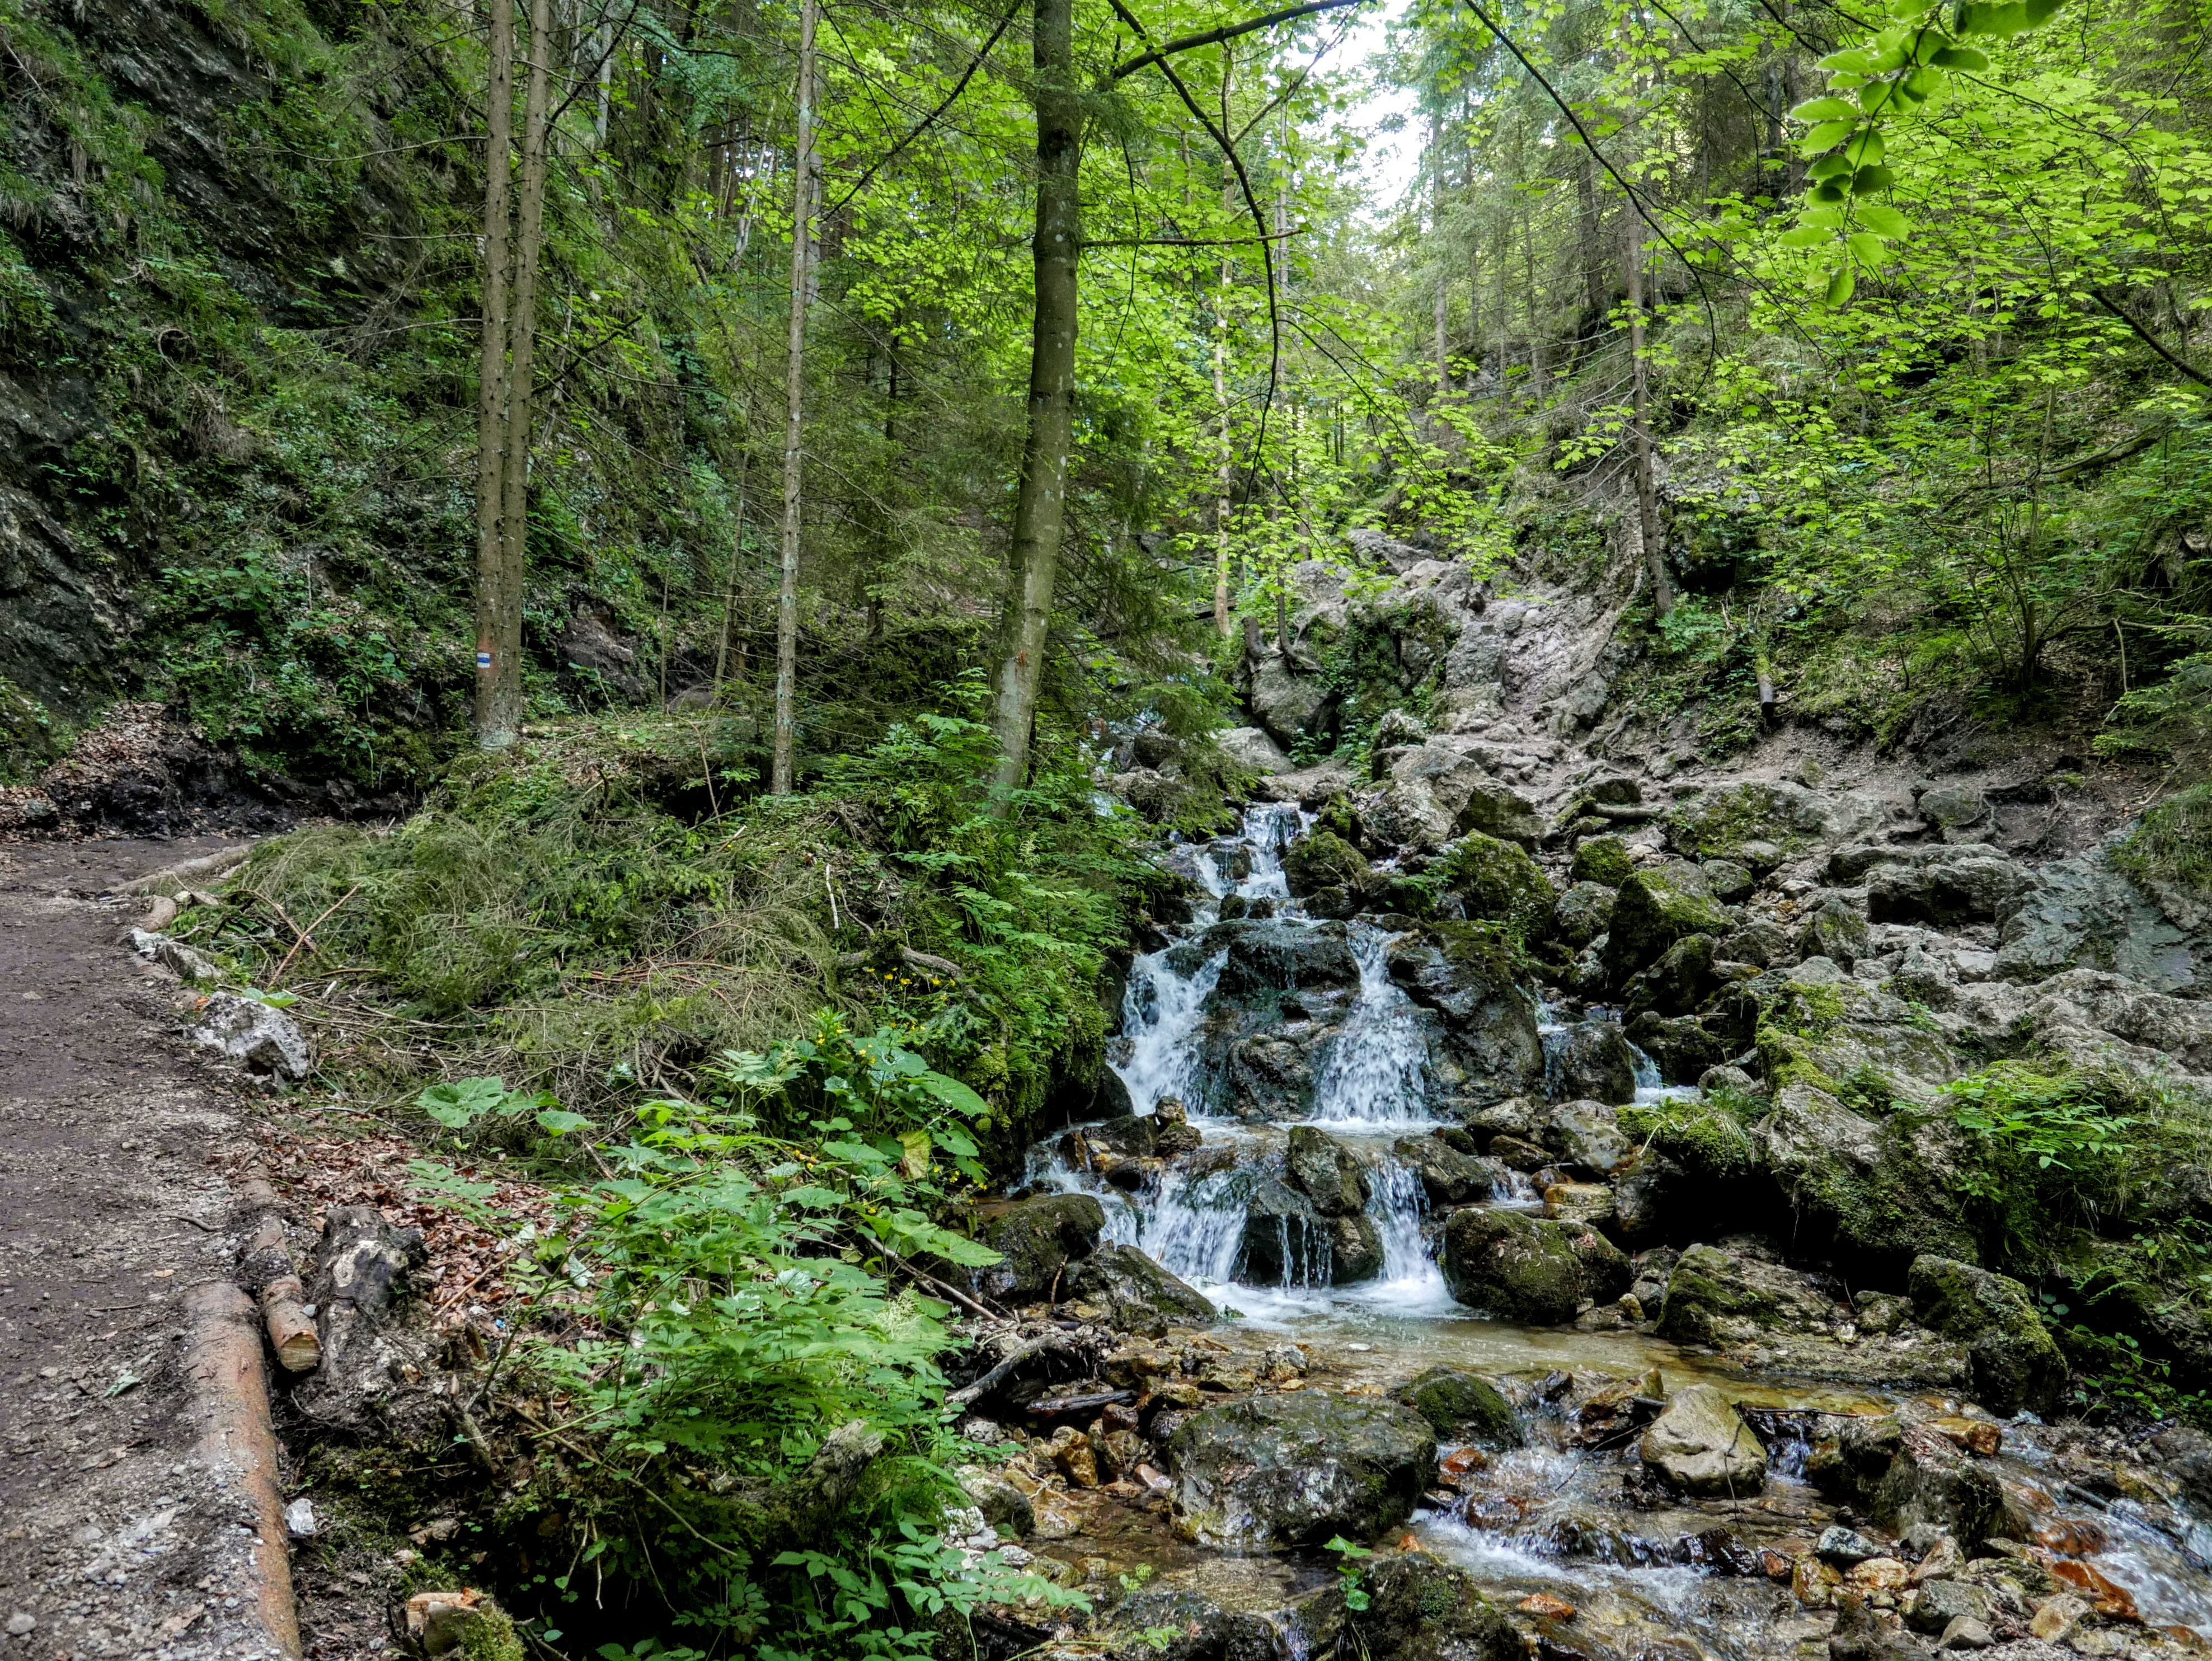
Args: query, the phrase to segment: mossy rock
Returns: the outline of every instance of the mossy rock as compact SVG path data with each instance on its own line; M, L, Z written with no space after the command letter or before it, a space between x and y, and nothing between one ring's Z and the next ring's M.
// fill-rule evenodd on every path
M466 1661L525 1661L525 1649L512 1619L496 1608L482 1608L464 1625L457 1652Z
M1810 1239L1826 1234L1838 1255L1882 1274L1900 1273L1914 1257L1928 1253L1972 1262L1980 1256L1979 1244L1960 1202L1971 1150L1950 1115L1903 1107L1876 1118L1854 1111L1832 1093L1793 1082L1778 1090L1771 1111L1756 1128L1765 1164Z
M1619 888L1638 868L1624 842L1616 836L1607 835L1586 837L1578 843L1573 855L1570 873L1572 882L1594 882L1609 888Z
M1632 873L1620 885L1608 922L1605 960L1608 974L1616 985L1660 958L1676 942L1694 934L1722 935L1733 926L1729 914L1713 899L1701 872L1688 863L1678 861Z
M1104 1209L1095 1197L1079 1194L1056 1194L978 1208L976 1232L979 1239L1001 1254L1001 1262L972 1271L976 1287L993 1299L1019 1303L1044 1298L1073 1262L1091 1254L1105 1226Z
M1369 1661L1521 1661L1528 1652L1516 1628L1481 1591L1468 1572L1424 1552L1404 1552L1360 1561L1357 1582L1328 1588L1304 1605L1297 1615L1304 1643L1297 1652L1318 1656L1358 1656ZM1279 1652L1281 1639L1272 1634L1269 1647L1254 1653ZM1358 1608L1347 1594L1356 1585Z
M1319 1547L1335 1536L1365 1541L1404 1523L1436 1475L1437 1436L1419 1414L1394 1402L1310 1390L1293 1394L1262 1395L1196 1412L1174 1432L1167 1447L1177 1480L1171 1498L1176 1530L1191 1541L1218 1549L1267 1550Z
M1438 864L1446 890L1457 898L1468 920L1497 922L1523 943L1534 944L1548 934L1557 897L1549 881L1530 857L1517 845L1473 830L1448 849Z
M1527 1439L1512 1407L1492 1381L1461 1370L1442 1366L1430 1369L1413 1378L1399 1392L1398 1399L1420 1414L1443 1439L1495 1449L1525 1446Z
M1675 808L1668 821L1670 837L1676 849L1696 857L1735 859L1757 867L1758 858L1744 859L1746 844L1767 842L1790 853L1804 849L1826 832L1829 818L1819 798L1802 786L1786 782L1748 782L1711 788Z
M2026 1287L2010 1278L1978 1267L1929 1254L1914 1259L1907 1279L1917 1319L1931 1329L1966 1343L1973 1387L1981 1405L1997 1415L2009 1416L2023 1409L2047 1414L2063 1397L2067 1378L2066 1360L2041 1319Z
M1838 1313L1835 1305L1799 1275L1785 1269L1699 1243L1686 1249L1669 1275L1657 1326L1659 1335L1685 1343L1721 1345L1747 1342L1766 1331L1800 1333L1812 1331Z
M1328 830L1316 829L1285 850L1281 859L1286 884L1293 894L1306 895L1322 888L1355 885L1368 875L1370 862L1343 837Z
M1457 1301L1506 1319L1540 1325L1560 1324L1572 1319L1584 1301L1605 1302L1618 1297L1629 1283L1630 1268L1627 1258L1594 1229L1504 1209L1477 1208L1455 1212L1446 1224L1442 1263L1445 1281Z

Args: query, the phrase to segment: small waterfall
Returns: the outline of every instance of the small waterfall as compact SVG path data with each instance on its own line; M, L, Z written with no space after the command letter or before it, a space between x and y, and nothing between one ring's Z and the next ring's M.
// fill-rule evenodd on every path
M1188 977L1176 971L1171 961L1176 947L1141 956L1133 961L1123 1004L1123 1023L1130 1041L1129 1055L1115 1068L1128 1088L1136 1112L1148 1115L1163 1098L1175 1095L1195 1113L1202 1111L1198 1036L1206 1009L1227 958L1226 951L1212 955Z
M1245 1222L1245 1205L1256 1177L1252 1169L1234 1167L1193 1174L1172 1168L1164 1172L1157 1197L1124 1243L1133 1244L1179 1278L1209 1283L1227 1282L1234 1273Z
M1380 1280L1354 1291L1361 1300L1405 1312L1432 1311L1450 1307L1452 1301L1423 1229L1428 1209L1426 1190L1417 1171L1387 1159L1368 1170L1370 1197L1366 1211L1375 1223L1383 1247L1384 1266Z
M1426 1048L1409 999L1389 977L1384 958L1390 936L1378 928L1354 923L1350 940L1361 975L1357 1000L1316 1080L1313 1123L1321 1127L1403 1126L1415 1129L1433 1124L1425 1105Z

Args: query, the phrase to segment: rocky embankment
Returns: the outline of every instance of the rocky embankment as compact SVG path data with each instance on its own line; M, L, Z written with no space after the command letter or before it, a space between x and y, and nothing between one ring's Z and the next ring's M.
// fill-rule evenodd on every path
M1358 552L1395 575L1351 595L1340 569L1305 565L1290 642L1255 642L1246 665L1252 724L1219 739L1260 777L1243 835L1168 850L1190 882L1133 966L1105 1117L1040 1147L1030 1189L985 1208L981 1232L1007 1255L976 1290L1022 1317L980 1330L969 1428L1021 1449L1004 1469L973 1472L975 1550L997 1541L1096 1601L1089 1621L1002 1609L1006 1641L1183 1656L1902 1657L1972 1648L2011 1657L2186 1655L2212 1651L2212 1441L2136 1415L2083 1425L2063 1299L2094 1304L2094 1330L2185 1391L2212 1378L2212 1329L2187 1242L2212 1224L2212 1176L2186 1157L2212 1119L2212 911L2203 897L2128 874L2126 814L2060 753L1955 730L1903 762L1781 721L1728 768L1706 766L1665 728L1628 743L1615 692L1634 672L1604 605L1578 594L1488 592L1453 566L1369 537ZM1992 1147L2032 1133L2119 1139L2144 1149L2067 1215L2022 1216ZM1142 809L1176 787L1176 745L1154 733L1127 744L1115 788Z

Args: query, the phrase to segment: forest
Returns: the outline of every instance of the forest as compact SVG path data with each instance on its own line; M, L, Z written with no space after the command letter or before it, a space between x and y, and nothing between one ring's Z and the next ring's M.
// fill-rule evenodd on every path
M1954 1648L2166 1658L2212 1640L2212 70L2203 0L0 0L0 841L250 832L252 850L156 892L139 951L239 1017L260 1147L294 1227L244 1251L239 1283L273 1311L298 1247L320 1366L296 1376L268 1317L285 1481L327 1518L291 1551L309 1654L664 1657L1908 1658ZM331 1264L372 1248L391 1258L392 1301L333 1329Z

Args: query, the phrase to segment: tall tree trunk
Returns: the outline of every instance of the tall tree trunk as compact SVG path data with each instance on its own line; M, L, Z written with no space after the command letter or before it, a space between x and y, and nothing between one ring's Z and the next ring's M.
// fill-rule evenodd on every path
M489 747L504 748L519 737L523 708L521 674L521 621L526 560L528 469L532 434L538 277L542 245L548 161L549 61L552 46L549 0L532 0L528 75L526 92L512 294L508 320L510 340L502 482L495 659L500 663Z
M1544 325L1540 312L1534 228L1532 216L1524 213L1522 221L1527 314L1528 319L1530 368L1533 406L1540 410L1547 394L1547 355Z
M1010 581L991 724L1003 751L996 778L1000 811L1026 776L1030 735L1037 703L1062 534L1073 405L1080 225L1079 172L1082 111L1073 65L1073 0L1035 0L1033 58L1037 88L1037 192L1033 248L1035 303L1027 433L1010 551Z
M751 454L749 442L739 450L736 515L712 687L712 702L719 704L726 673L744 559L746 502ZM749 424L749 399L747 408L740 418L741 428Z
M1440 246L1433 301L1433 353L1436 368L1437 389L1439 399L1449 389L1449 262L1441 253L1444 221L1445 189L1443 171L1443 119L1440 113L1431 115L1428 143L1428 166L1431 175L1431 232ZM1480 356L1479 340L1475 350Z
M514 15L512 0L491 0L488 52L486 180L483 228L483 264L476 506L477 560L475 599L477 636L474 726L476 741L482 749L502 748L514 740L512 725L502 723L501 681L520 666L502 661L498 643L507 635L500 613L503 461L506 435L507 315L511 220L511 144Z
M1655 611L1662 620L1672 611L1673 593L1665 564L1663 538L1660 526L1648 410L1648 392L1643 307L1644 251L1632 221L1627 246L1626 272L1627 303L1631 335L1633 438L1640 541L1651 585Z
M1218 267L1218 301L1214 308L1212 373L1218 423L1218 450L1214 523L1216 545L1213 613L1218 635L1225 639L1232 633L1230 609L1231 588L1230 520L1234 475L1230 405L1224 380L1228 330L1226 313L1233 271L1232 262L1224 252ZM1234 66L1233 53L1224 47L1220 94L1223 131L1231 131L1231 102ZM1224 161L1223 168L1223 205L1224 215L1234 215L1238 204L1237 183L1232 168Z
M773 746L770 790L775 794L790 794L794 781L795 697L803 464L804 352L807 308L811 288L812 224L816 178L814 131L817 0L802 0L797 83L797 123L792 265L787 360L787 397Z
M1577 202L1577 225L1578 247L1583 272L1585 303L1593 324L1578 332L1589 332L1607 308L1607 284L1601 252L1601 227L1602 208L1596 189L1594 159L1586 149L1578 153L1573 176Z

